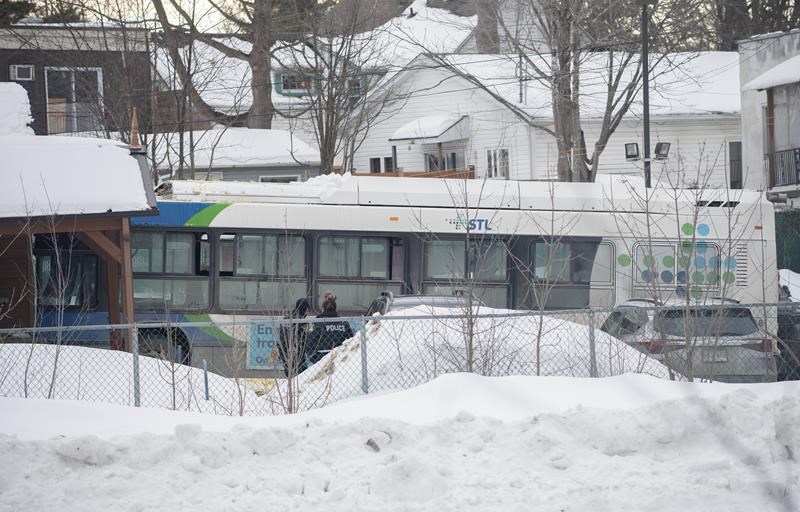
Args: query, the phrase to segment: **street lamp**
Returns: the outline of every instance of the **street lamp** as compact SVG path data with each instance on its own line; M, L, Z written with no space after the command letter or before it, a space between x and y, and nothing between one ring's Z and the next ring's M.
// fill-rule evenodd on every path
M649 37L648 33L649 19L649 13L648 8L651 3L654 7L657 0L638 0L642 3L641 23L642 55L643 91L643 133L644 155L644 170L645 184L646 188L651 188L650 136L649 117L649 74L648 55Z

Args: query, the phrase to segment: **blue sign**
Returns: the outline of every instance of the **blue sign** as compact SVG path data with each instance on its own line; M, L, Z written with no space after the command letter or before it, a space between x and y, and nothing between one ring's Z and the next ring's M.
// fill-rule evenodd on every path
M271 369L282 368L282 364L279 357L278 344L280 340L280 329L281 325L279 321L263 321L251 323L250 336L247 346L247 354L246 369Z

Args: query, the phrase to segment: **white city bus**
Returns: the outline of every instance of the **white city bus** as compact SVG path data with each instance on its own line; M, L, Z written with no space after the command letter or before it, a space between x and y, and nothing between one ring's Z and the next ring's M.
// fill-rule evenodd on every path
M518 309L559 309L614 305L636 297L664 299L689 297L692 301L721 296L745 302L777 302L773 208L763 195L754 191L652 189L646 192L635 180L607 179L602 183L559 183L334 176L292 184L169 182L158 189L160 216L136 219L133 237L134 267L138 304L146 308L149 299L178 311L274 314L286 310L297 296L318 299L326 289L336 290L343 313L361 313L382 290L400 294L446 294L467 288L488 306ZM184 262L181 272L143 264L156 248L164 248L174 260ZM178 280L170 286L159 285L162 279Z
M400 294L446 294L469 292L487 306L516 309L561 309L614 306L632 298L704 300L720 296L746 303L778 302L773 208L760 192L737 190L645 190L640 181L606 177L602 183L567 183L338 176L319 177L305 183L167 182L157 189L159 216L132 218L132 260L136 322L224 322L283 316L301 296L316 304L327 289L336 292L341 315L360 315L384 291ZM103 272L95 259L80 266L94 271L82 273L81 296L74 299L81 323L106 321ZM184 336L194 352L196 347L226 341L224 329L198 329ZM73 249L73 257L93 258ZM69 311L62 320L70 324Z

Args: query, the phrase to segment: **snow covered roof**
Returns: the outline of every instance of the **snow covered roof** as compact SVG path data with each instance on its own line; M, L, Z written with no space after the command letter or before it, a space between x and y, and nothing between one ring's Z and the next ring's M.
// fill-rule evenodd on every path
M389 139L390 141L399 140L440 138L462 121L468 121L469 117L465 115L432 115L419 118L411 121L405 124L395 131Z
M320 161L319 152L287 131L254 129L236 127L226 128L219 127L210 130L193 132L194 169L205 169L236 167L262 167L292 165L318 166ZM178 166L180 142L178 133L158 134L156 141L157 168L164 169ZM184 133L183 145L186 156L192 147L189 133Z
M416 56L424 51L442 53L454 51L463 40L470 34L476 23L476 17L460 17L447 10L427 7L427 0L415 0L401 15L392 19L375 29L361 35L363 50L359 52L362 67L390 72L402 68ZM246 112L252 104L251 81L251 71L247 62L227 56L204 43L197 41L192 46L181 49L186 63L190 54L195 85L204 101L215 110L229 114ZM291 67L293 62L314 62L313 57L305 56L309 50L305 45L289 45L282 42L275 45L274 51L276 58L273 63L276 69ZM162 47L155 51L155 66L157 72L168 87L179 88L180 84L166 50ZM283 96L273 89L272 102L279 108L289 108L293 105L303 105L308 101L301 97ZM249 54L252 44L234 37L215 38L233 48ZM360 44L357 37L354 42L356 46ZM409 17L412 8L415 14Z
M729 114L734 115L740 113L739 57L737 52L672 53L661 60L659 55L651 55L650 116ZM421 56L418 60L431 59L435 62L444 61L443 72L447 73L447 66L451 66L459 72L478 78L481 83L498 95L519 106L535 117L552 119L550 86L548 81L527 77L523 83L524 102L520 103L520 68L518 55L497 55L453 54L455 55ZM605 107L608 73L608 53L592 53L586 55L581 64L581 112L586 117L602 117ZM624 72L619 87L623 88L631 79L636 68L635 63ZM549 69L549 61L532 55L532 60L545 71ZM640 102L637 98L632 104L629 115L636 116L641 114ZM532 77L534 71L528 70L525 76ZM406 73L412 73L416 65L412 65Z
M0 218L16 218L45 217L80 214L100 214L142 212L148 211L155 207L147 167L141 167L138 160L131 156L128 148L110 140L71 137L17 134L13 135L0 135L0 153L2 157L0 172Z
M746 84L742 88L743 91L757 90L762 90L774 87L800 82L800 55L797 55L771 68Z
M27 126L33 121L30 115L30 107L28 95L25 89L17 83L9 82L0 82L0 135L13 134L33 134L33 130Z

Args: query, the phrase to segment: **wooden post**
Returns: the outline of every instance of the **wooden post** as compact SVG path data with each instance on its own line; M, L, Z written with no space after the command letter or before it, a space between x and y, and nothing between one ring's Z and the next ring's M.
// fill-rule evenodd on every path
M767 91L767 140L768 162L768 178L767 189L771 188L775 186L777 177L776 172L775 136L774 102L773 89L769 88Z
M125 323L134 323L133 285L132 280L132 264L130 227L128 218L121 218L120 242L120 246L122 250L122 260L121 264L122 274L122 306ZM132 328L127 338L126 336L125 351L131 351Z
M106 264L107 290L107 297L109 312L109 324L120 324L120 313L119 268L119 263L109 258L104 260ZM122 350L123 346L121 342L121 333L117 330L110 332L111 338L111 348L114 350Z

